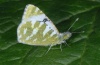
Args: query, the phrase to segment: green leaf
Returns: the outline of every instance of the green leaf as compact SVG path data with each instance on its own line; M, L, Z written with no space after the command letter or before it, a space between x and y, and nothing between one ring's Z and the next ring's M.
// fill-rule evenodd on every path
M64 1L56 0L40 0L36 1L32 0L27 0L23 1L17 0L1 0L0 3L0 65L99 65L100 63L100 23L100 1L98 0L75 0L77 1L71 0L62 0ZM83 33L73 33L72 37L68 40L66 40L68 44L69 45L63 44L62 45L62 52L60 49L59 45L54 46L45 56L45 54L47 51L49 47L50 46L45 47L37 46L32 46L23 44L19 44L17 40L17 28L21 20L23 13L24 9L27 4L32 4L40 8L53 22L57 27L60 32L66 32L71 25L77 19L75 18L79 18L79 19L71 29L70 32L77 32L86 31Z

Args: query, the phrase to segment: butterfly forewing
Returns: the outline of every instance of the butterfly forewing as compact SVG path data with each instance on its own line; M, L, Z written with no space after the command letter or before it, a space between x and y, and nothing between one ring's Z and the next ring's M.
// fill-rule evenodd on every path
M26 6L25 11L23 16L22 21L18 27L17 31L18 41L21 43L23 43L31 45L41 45L45 46L49 45L53 44L51 45L57 45L55 44L59 43L59 32L58 31L49 18L37 7L33 5L30 4Z

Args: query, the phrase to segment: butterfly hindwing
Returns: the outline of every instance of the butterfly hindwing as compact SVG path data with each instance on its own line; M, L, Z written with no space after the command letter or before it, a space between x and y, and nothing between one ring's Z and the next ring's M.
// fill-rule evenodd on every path
M59 37L58 36L59 32L58 31L54 25L48 17L37 7L33 5L30 4L26 6L22 20L22 21L18 27L17 31L18 41L21 43L23 43L31 45L43 45L44 46L53 44L54 45L58 43L59 41Z

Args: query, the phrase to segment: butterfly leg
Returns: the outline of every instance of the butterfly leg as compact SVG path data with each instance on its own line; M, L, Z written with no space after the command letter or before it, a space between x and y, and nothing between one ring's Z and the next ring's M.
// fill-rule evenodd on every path
M60 44L60 48L62 52L62 44Z
M70 47L65 40L64 43L69 47Z
M51 44L46 53L45 52L45 56L50 50L53 45Z

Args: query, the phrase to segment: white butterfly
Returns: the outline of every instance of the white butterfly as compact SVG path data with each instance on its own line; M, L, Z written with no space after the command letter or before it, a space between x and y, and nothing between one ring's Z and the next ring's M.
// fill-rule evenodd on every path
M33 5L29 4L28 4L25 9L24 14L22 20L22 21L19 25L17 29L17 35L19 44L20 43L31 45L42 46L50 46L49 50L52 46L59 44L66 42L64 41L70 38L72 34L73 33L68 32L60 33L59 32L55 26L49 18L37 7ZM77 18L76 22L78 20ZM70 26L69 30L71 28Z

